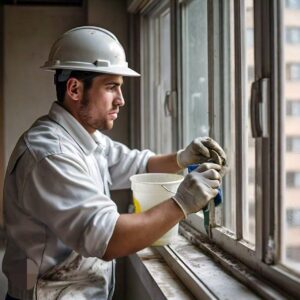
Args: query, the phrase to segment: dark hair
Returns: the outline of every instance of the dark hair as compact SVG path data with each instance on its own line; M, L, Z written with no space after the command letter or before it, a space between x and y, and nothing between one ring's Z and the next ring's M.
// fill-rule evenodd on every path
M85 91L87 91L92 86L93 78L101 74L98 73L85 71L73 71L63 79L60 79L60 77L63 77L61 73L66 71L62 70L58 69L60 70L56 70L56 72L54 76L54 82L56 86L57 101L58 100L61 104L62 102L63 104L66 91L66 84L68 80L68 79L72 77L77 79L83 81Z

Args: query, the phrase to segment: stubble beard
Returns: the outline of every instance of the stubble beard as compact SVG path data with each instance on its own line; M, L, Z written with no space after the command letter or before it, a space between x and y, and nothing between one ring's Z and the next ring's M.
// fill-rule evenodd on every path
M89 107L90 101L87 90L84 90L82 101L81 100L79 111L79 116L83 123L96 130L107 130L112 129L114 123L110 124L109 122L105 122L105 120L96 120L91 116Z

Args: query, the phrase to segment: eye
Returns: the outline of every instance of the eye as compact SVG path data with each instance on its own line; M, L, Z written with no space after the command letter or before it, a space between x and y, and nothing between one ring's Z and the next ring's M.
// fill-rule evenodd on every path
M111 91L113 91L116 87L116 85L114 84L109 84L111 85L107 85L107 89Z

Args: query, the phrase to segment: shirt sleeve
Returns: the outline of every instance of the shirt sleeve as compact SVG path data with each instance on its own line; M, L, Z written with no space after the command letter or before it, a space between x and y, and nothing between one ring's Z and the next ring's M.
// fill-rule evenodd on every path
M130 182L129 178L133 175L147 172L147 164L150 157L156 155L149 150L142 150L142 151L135 149L131 150L126 146L118 142L113 141L108 137L106 137L106 150L109 169L110 174L112 182L111 190L124 189L130 187Z
M25 209L35 218L50 228L57 236L61 240L68 246L84 256L88 257L95 256L101 258L104 254L110 239L113 233L116 222L119 216L116 206L112 200L99 191L94 181L85 168L84 163L72 156L59 154L61 155L51 155L41 160L28 175L24 185L23 196L23 204Z

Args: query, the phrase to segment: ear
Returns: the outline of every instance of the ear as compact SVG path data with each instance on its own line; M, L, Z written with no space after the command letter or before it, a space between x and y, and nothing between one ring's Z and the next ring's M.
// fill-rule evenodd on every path
M81 100L83 90L83 86L82 82L77 79L72 77L73 78L69 78L66 85L66 92L71 99L75 101L77 101Z

